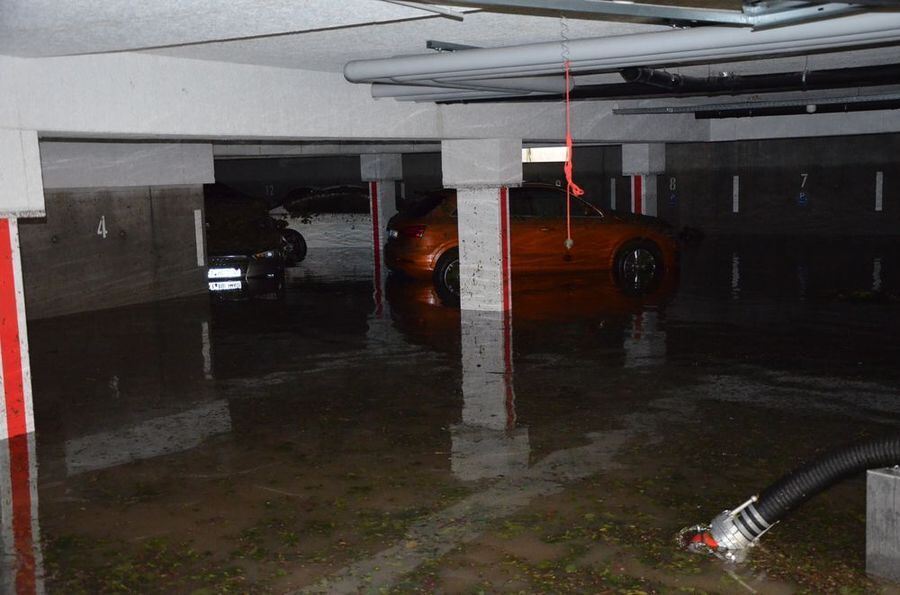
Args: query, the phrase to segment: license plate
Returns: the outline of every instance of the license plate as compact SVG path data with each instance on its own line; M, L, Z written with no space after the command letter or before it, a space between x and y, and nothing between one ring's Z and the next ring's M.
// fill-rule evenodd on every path
M221 291L230 290L241 289L241 281L223 281L219 282L209 282L209 291Z
M213 279L232 278L241 277L241 269L239 268L223 267L225 268L210 268L208 271L208 278Z

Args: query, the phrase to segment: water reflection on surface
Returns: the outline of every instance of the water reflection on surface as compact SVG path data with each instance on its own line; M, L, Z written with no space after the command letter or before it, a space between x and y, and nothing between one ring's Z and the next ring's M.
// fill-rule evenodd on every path
M0 593L39 593L44 591L43 556L41 547L37 488L38 484L34 434L26 436L18 436L6 441L0 441Z
M468 481L504 476L527 469L530 453L527 428L517 427L513 373L512 317L505 313L491 312L463 311L461 315L461 327L462 389L463 403L460 423L451 427L452 449L451 470L458 479Z
M681 271L644 296L620 291L608 276L513 278L513 316L446 308L429 285L388 278L380 311L373 300L372 270L346 257L334 271L321 259L295 271L286 300L209 305L206 299L171 302L33 322L30 327L41 479L30 505L40 502L40 532L50 592L226 590L351 591L374 589L576 591L614 589L731 591L741 580L759 591L822 590L822 585L864 585L859 514L865 505L860 483L842 486L772 532L772 547L738 575L709 561L679 558L669 542L677 528L705 520L828 443L893 427L900 421L897 277L898 253L892 243L868 242L823 245L769 241L708 242L684 251ZM829 551L808 552L825 537L809 534L808 516L826 512ZM2 508L4 560L9 568L11 512Z

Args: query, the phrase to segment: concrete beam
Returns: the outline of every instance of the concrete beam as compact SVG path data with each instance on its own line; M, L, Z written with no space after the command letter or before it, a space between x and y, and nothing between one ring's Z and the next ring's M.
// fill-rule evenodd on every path
M213 154L216 159L275 158L330 156L351 156L367 154L390 153L406 154L411 153L435 153L440 152L440 142L424 142L420 143L367 144L347 143L323 144L319 143L285 144L213 144Z
M45 213L45 209L41 170L41 160L37 133L32 130L0 130L0 217L42 217Z
M460 140L442 141L443 182L445 187L454 188L469 188L511 186L519 186L523 180L522 155L522 143L520 139L498 139Z
M360 156L361 180L366 181L398 180L402 179L402 155L398 153L390 154L366 154Z
M622 175L637 175L660 174L665 172L665 145L661 143L642 143L638 144L628 143L622 145Z
M710 141L721 141L837 136L864 134L877 134L891 132L900 132L900 110L877 110L866 112L855 112L824 114L812 114L796 116L776 116L745 118L734 118L710 120Z
M512 137L551 143L564 139L564 112L558 103L537 104L459 105L409 104L371 99L367 86L349 84L340 74L178 58L142 53L127 53L49 58L22 58L0 57L0 78L9 92L0 94L0 128L33 129L45 137L233 140L436 140L451 138ZM611 114L612 103L573 105L572 124L578 141L614 142L633 141L707 141L708 124L687 116L622 117Z
M212 148L210 144L187 143L158 144L154 143L45 142L40 145L44 187L50 189L93 187L163 186L211 183L215 182Z

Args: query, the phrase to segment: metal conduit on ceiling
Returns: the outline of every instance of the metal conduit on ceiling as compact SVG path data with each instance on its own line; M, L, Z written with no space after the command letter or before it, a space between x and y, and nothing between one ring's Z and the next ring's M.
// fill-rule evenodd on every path
M558 88L563 57L567 52L573 73L606 71L632 67L701 63L777 55L797 54L871 45L900 43L900 14L893 12L872 12L773 29L753 30L730 27L710 27L587 39L551 42L497 48L348 62L343 71L349 82L407 86L393 94L389 88L376 87L378 96L393 96L399 100L428 101L457 98L464 93L466 99L523 95L553 94L547 85ZM431 86L420 95L410 91L408 87L419 85ZM509 92L497 87L497 78L509 81ZM522 78L552 75L546 80ZM445 87L449 93L438 92Z

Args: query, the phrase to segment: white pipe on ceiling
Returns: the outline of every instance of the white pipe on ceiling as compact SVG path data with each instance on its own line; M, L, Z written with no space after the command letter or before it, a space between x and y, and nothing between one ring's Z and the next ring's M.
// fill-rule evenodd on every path
M420 82L432 86L478 89L476 81L481 78L510 78L560 73L563 57L567 53L573 71L609 70L633 66L659 66L690 63L701 63L784 54L798 54L866 45L900 43L900 13L872 12L785 27L755 31L730 27L709 27L588 39L569 40L565 45L558 41L488 49L474 49L458 52L352 61L345 65L344 74L348 81L358 83L414 84Z
M400 100L423 96L438 96L443 95L450 96L463 95L472 97L486 95L491 90L482 90L416 85L392 85L377 83L372 84L372 98L394 98ZM520 96L523 92L515 91L504 91L500 92L496 92L496 96Z

